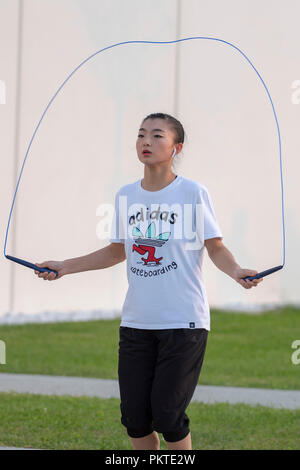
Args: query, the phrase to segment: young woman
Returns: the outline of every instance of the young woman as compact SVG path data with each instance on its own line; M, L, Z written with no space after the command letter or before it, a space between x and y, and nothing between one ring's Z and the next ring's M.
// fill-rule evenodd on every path
M264 279L243 281L244 276L257 274L256 270L242 269L222 241L223 236L219 227L208 190L204 185L173 173L172 166L174 156L182 150L184 139L184 131L180 122L169 114L158 113L147 116L141 123L136 144L137 155L144 168L144 178L124 186L117 192L115 203L114 233L110 239L110 245L88 255L61 261L45 261L36 265L58 270L58 275L34 272L45 280L58 279L67 274L110 267L127 259L127 275L129 285L122 311L122 319L120 327L119 358L118 371L121 402L121 422L126 428L134 449L160 449L160 442L157 432L162 433L168 449L192 449L189 419L185 411L191 400L200 375L210 324L210 312L201 270L205 246L211 259L217 267L246 289L256 286ZM126 202L126 210L121 208L121 195ZM197 236L198 232L202 233L202 238Z

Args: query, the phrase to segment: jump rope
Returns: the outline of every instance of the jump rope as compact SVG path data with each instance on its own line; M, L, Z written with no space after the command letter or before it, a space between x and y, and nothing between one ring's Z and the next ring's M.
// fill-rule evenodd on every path
M260 74L250 60L243 51L233 44L227 41L218 38L208 37L199 37L197 36L170 41L128 41L117 43L102 49L94 53L88 57L77 66L64 81L60 86L49 102L44 111L35 129L28 146L17 183L9 215L4 246L4 255L7 259L40 272L53 272L58 275L57 271L46 268L41 268L32 263L16 257L12 256L6 254L6 248L8 232L12 213L18 188L27 156L40 125L44 117L50 106L58 94L70 78L74 75L76 71L92 58L108 49L125 44L135 44L139 43L144 44L171 44L190 40L203 39L217 41L229 45L239 52L246 59L258 76L265 89L271 104L273 113L275 119L278 135L279 154L280 164L281 186L281 199L282 219L283 241L283 260L282 265L277 266L258 273L254 276L247 276L241 279L247 280L246 279L252 280L261 278L271 274L283 268L285 264L285 234L284 211L283 188L282 165L281 139L280 134L280 130L277 117L272 99L265 83ZM175 149L171 157L175 156L176 151Z

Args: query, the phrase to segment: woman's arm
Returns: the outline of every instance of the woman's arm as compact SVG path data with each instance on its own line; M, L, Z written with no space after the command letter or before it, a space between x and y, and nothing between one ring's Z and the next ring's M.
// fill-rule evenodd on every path
M102 269L110 267L123 261L126 259L126 255L124 245L123 243L112 243L109 245L92 253L79 257L73 258L62 261L45 261L42 263L36 263L37 266L56 270L58 272L58 276L53 273L34 271L37 275L45 280L53 280L58 279L64 275L82 272L92 270Z
M123 243L111 243L111 244L101 249L86 255L80 257L68 259L63 261L67 274L82 272L91 270L95 270L107 268L115 265L125 260L126 259L126 255Z
M217 267L222 271L228 275L245 288L248 289L259 284L264 278L256 279L251 281L247 279L246 281L242 279L243 277L256 275L258 271L247 269L241 268L234 258L232 254L226 247L223 243L220 238L215 238L211 239L205 240L205 245L208 251L210 258Z

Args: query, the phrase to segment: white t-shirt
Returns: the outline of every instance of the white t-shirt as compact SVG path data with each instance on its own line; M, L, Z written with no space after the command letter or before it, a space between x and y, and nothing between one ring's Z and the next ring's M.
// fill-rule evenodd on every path
M120 188L115 197L115 210L111 233L110 242L125 243L127 266L128 289L122 309L121 325L141 329L202 328L210 331L210 311L202 275L202 266L204 251L204 240L217 237L223 238L221 231L216 218L211 198L205 185L178 175L170 184L158 191L149 191L142 188L141 179Z

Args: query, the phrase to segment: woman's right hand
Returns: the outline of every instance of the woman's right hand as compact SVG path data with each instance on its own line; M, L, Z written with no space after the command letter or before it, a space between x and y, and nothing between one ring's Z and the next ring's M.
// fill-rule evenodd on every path
M34 271L38 276L39 277L44 279L45 280L56 280L67 274L67 272L63 261L45 261L41 263L35 263L37 267L53 269L58 272L58 276L54 272L48 273L50 272L41 272L36 270Z

